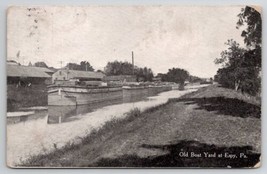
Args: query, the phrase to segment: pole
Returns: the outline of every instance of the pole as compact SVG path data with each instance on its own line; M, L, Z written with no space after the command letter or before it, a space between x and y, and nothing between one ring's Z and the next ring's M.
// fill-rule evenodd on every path
M132 73L134 76L134 52L132 50Z

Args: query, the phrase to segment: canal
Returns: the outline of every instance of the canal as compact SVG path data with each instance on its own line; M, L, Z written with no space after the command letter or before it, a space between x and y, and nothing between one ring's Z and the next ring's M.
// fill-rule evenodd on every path
M187 93L195 91L199 88L207 85L203 85L199 86L192 86L188 87L183 91L173 90L156 94L146 94L139 91L132 91L121 99L113 101L105 102L94 104L75 107L76 106L66 106L62 107L50 106L44 110L34 110L34 113L30 115L15 117L7 117L7 163L10 165L18 164L31 156L41 154L48 153L63 146L67 143L79 143L80 140L94 129L100 128L108 121L112 119L124 118L127 112L134 108L139 108L142 112L146 109L166 103L171 98L177 98Z

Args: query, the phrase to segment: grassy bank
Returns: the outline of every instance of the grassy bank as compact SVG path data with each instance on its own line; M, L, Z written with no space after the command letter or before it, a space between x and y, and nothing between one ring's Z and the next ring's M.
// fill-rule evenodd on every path
M175 167L248 167L253 166L258 162L260 154L260 118L261 112L259 100L245 96L235 91L212 85L177 99L172 99L166 104L153 108L141 113L138 109L132 110L125 119L113 120L105 124L101 129L93 131L91 134L84 138L80 144L69 144L61 149L56 149L51 153L43 155L35 156L28 160L23 162L22 166L67 167ZM207 153L216 155L216 157L204 157ZM237 155L237 158L230 158L228 154ZM191 156L192 151L196 156ZM223 157L217 157L222 153ZM245 155L240 158L241 153ZM188 152L189 156L185 156Z
M23 107L42 106L46 106L47 104L47 89L46 85L33 85L29 87L16 87L16 85L8 85L7 88L7 111L15 111Z

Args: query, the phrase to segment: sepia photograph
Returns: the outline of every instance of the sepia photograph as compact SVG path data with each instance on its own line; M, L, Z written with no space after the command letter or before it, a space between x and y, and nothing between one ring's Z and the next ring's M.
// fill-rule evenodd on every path
M259 168L261 164L261 138L262 22L262 10L260 6L246 5L216 6L142 5L107 5L73 6L11 6L6 10L7 20L7 53L6 66L7 94L6 133L6 165L11 168Z

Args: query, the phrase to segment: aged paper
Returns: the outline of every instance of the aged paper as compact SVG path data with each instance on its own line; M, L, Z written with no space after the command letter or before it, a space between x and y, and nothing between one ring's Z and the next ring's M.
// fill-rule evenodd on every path
M189 168L193 167L238 168L255 168L260 166L261 146L261 66L262 29L261 6L242 6L13 6L7 9L7 165L12 168L53 167L131 167L154 167Z

